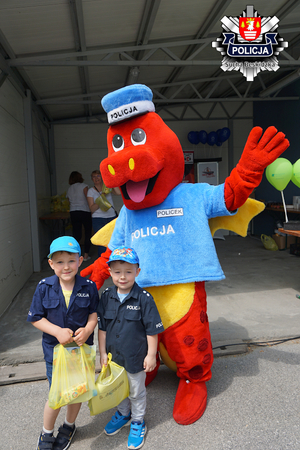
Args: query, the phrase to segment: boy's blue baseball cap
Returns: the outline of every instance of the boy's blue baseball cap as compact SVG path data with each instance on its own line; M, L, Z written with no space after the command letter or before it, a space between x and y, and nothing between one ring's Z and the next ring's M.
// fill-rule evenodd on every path
M81 249L79 243L73 237L69 236L62 236L52 241L50 248L50 252L48 256L51 260L52 254L58 251L65 251L71 253L77 253L81 256Z
M134 249L126 247L122 247L124 248L117 248L111 253L108 263L107 261L108 266L112 261L123 261L127 262L131 264L139 264L139 259Z

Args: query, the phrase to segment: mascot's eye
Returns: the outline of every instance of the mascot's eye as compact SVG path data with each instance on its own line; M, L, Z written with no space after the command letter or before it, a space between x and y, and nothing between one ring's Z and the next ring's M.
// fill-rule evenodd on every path
M122 136L117 134L117 135L114 136L112 140L112 145L115 152L116 150L116 152L124 149L124 141Z
M134 130L131 135L131 141L133 145L141 145L145 143L147 137L145 131L139 128L138 128Z

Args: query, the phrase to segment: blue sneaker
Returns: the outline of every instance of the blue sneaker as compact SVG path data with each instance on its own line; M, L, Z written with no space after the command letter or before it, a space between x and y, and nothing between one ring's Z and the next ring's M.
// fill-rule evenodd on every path
M70 445L76 431L76 426L74 425L71 427L67 425L64 423L63 425L59 427L57 436L55 440L55 442L53 446L53 450L64 450L68 449Z
M51 450L53 449L53 445L55 441L55 437L54 439L52 432L51 434L45 433L41 433L38 440L37 446L37 450Z
M114 435L119 432L122 427L130 425L131 414L130 412L128 416L123 416L118 410L112 417L112 418L105 427L104 430L107 436L108 435Z
M144 420L142 424L140 421L132 421L131 424L130 433L128 439L128 449L138 449L142 447L144 443L145 433L146 435L147 429L147 428Z

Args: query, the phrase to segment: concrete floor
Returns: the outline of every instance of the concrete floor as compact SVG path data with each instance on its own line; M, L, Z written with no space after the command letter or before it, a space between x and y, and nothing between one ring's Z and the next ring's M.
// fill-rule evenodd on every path
M207 282L208 309L214 352L226 357L215 358L212 378L208 383L208 406L202 418L189 426L178 425L171 416L178 382L176 374L162 365L157 376L147 389L147 421L148 431L143 449L150 450L157 448L164 450L204 449L225 450L266 450L299 449L300 441L299 410L300 406L299 383L300 348L299 344L300 326L300 300L295 296L300 292L299 257L291 255L288 250L273 252L265 250L259 239L230 236L223 240L217 240L216 245L220 260L227 278L220 282ZM2 427L1 450L34 448L41 427L44 404L48 391L48 381L32 381L45 378L45 369L41 348L41 333L25 320L33 293L39 280L51 273L45 263L43 272L32 275L9 309L0 319L0 382L1 396L0 407L5 413L1 415ZM128 430L124 429L117 436L105 437L103 429L111 415L111 410L91 418L87 404L83 404L77 422L78 430L72 444L73 450L126 449ZM296 338L278 345L258 347L258 341L287 338ZM244 342L255 341L249 352L237 355L240 346L248 350ZM63 416L61 412L56 428L60 425ZM234 355L228 357L227 349Z
M223 281L205 283L208 297L208 312L213 346L224 345L252 340L265 340L300 335L300 300L296 296L300 291L300 278L299 274L300 258L290 254L289 250L273 251L266 250L259 239L252 237L226 236L225 240L215 240L218 255L226 277ZM41 346L41 332L26 321L28 311L34 291L38 282L45 276L49 276L52 272L45 259L42 272L33 274L16 297L10 307L0 318L1 337L0 342L0 366L32 362L43 361L43 356ZM95 247L92 253L93 259L84 263L83 267L88 266L96 257ZM105 286L110 285L111 281L107 279Z

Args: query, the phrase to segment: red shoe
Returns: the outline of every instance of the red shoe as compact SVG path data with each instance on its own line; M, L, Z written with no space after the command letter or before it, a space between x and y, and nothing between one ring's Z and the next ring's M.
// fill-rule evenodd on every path
M187 425L192 423L198 420L203 414L206 408L207 398L207 390L205 382L189 382L189 380L184 379L180 379L173 410L173 415L174 419L178 424Z

